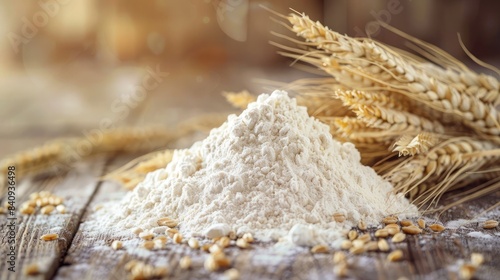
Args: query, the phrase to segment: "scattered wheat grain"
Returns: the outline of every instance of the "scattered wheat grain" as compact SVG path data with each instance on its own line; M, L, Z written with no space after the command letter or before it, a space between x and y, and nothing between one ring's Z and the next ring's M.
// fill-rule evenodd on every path
M227 280L236 280L240 279L240 275L239 271L235 268L230 268L224 272L224 278Z
M179 264L181 268L181 269L185 269L186 270L190 268L192 264L192 261L190 257L189 256L185 256L180 259Z
M352 230L348 232L348 236L349 240L353 241L353 240L357 238L358 234L356 231Z
M315 254L318 253L328 253L329 251L329 247L327 245L321 244L319 245L317 245L311 248L310 252Z
M253 243L254 241L253 235L250 233L246 233L245 234L244 233L242 237L246 242L250 243Z
M364 246L358 247L353 246L349 251L351 252L349 253L356 254L361 254L365 252L365 250Z
M459 270L459 275L460 279L467 280L472 279L476 271L476 267L472 265L468 264L462 264Z
M366 223L362 220L361 219L358 223L358 228L363 231L364 231L368 228L367 227Z
M345 219L346 219L344 214L340 212L337 212L333 214L333 218L336 222L341 223L345 221Z
M222 248L225 248L229 246L231 241L229 237L225 236L221 237L216 243Z
M174 243L179 244L181 244L183 240L183 236L179 233L175 233L177 234L174 234L173 238L172 238Z
M343 240L341 244L341 249L342 249L346 250L351 248L352 246L352 242L349 240Z
M393 262L399 261L403 259L403 254L402 250L398 250L400 249L393 251L387 255L387 260Z
M114 250L118 250L122 248L123 247L123 243L122 242L118 240L114 240L111 245L111 246Z
M432 224L430 225L429 226L429 227L432 231L437 232L441 232L445 230L445 227L439 224Z
M352 247L363 247L366 242L362 241L364 240L357 239L353 241L352 242Z
M56 210L61 214L65 214L66 212L66 207L63 205L61 204L56 206Z
M383 218L382 222L387 225L390 224L396 224L398 222L398 218L395 216L388 216Z
M188 241L189 248L190 246L193 249L198 249L199 247L199 243L198 239L194 238L190 238Z
M410 220L403 220L399 223L402 224L400 225L404 227L413 225L413 222Z
M212 245L212 244L207 243L205 244L204 244L200 246L200 250L205 252L209 252Z
M139 233L139 237L144 240L152 240L154 238L154 234L152 232L146 231L144 231Z
M366 233L362 235L357 238L357 240L360 240L364 242L365 243L369 242L371 239L371 237L369 233Z
M375 251L379 249L378 242L376 241L371 241L367 243L366 242L365 247L366 251Z
M178 224L178 222L168 217L165 217L157 220L157 224L160 226L166 226L170 228L173 228L177 226Z
M345 253L341 251L338 251L334 253L333 258L333 262L334 264L338 264L346 261L346 257Z
M491 229L496 228L499 224L499 222L494 220L488 220L484 222L483 227L485 229Z
M211 245L208 249L208 251L212 254L224 253L223 252L223 248L222 248L218 245L216 244Z
M40 267L38 263L31 263L25 267L23 271L24 275L30 276L34 276L40 274L41 272L41 271Z
M40 213L46 215L50 215L55 209L56 208L52 205L47 205L45 206L40 209Z
M137 227L132 229L131 228L131 232L136 235L138 236L139 234L143 232L143 229L139 227Z
M425 220L424 220L420 218L420 219L417 220L417 223L420 228L424 229L426 228L426 224Z
M478 253L472 253L471 256L471 264L477 267L481 265L484 261L484 256L482 254Z
M402 227L402 231L407 234L414 235L420 234L422 231L423 230L413 225L411 226Z
M337 264L333 269L334 274L339 277L346 277L347 275L347 266L346 262L342 262L342 263Z
M170 229L167 229L165 233L171 238L173 238L175 234L179 233L179 231L178 230L173 228L168 228Z
M27 207L21 207L20 209L20 213L23 214L27 215L31 215L35 212L35 208L30 206L25 206Z
M245 249L249 248L250 245L249 244L245 239L242 238L238 238L236 242L236 246L238 246L240 248Z
M48 234L45 234L40 237L41 240L46 241L50 241L57 240L59 237L60 236L56 233L52 233Z
M384 238L388 237L389 233L387 229L380 229L375 232L375 237Z
M147 240L142 243L142 247L148 250L153 250L155 246L155 242L150 240Z
M388 242L384 239L379 239L377 243L378 247L379 250L383 252L385 252L389 251L390 248Z
M403 233L399 232L397 233L393 236L392 241L394 243L399 243L405 240L406 239L406 235Z

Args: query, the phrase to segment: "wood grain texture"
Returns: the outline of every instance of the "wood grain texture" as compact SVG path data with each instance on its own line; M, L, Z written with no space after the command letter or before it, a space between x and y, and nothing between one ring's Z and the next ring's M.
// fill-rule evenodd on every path
M0 279L21 279L25 277L22 272L25 266L32 263L39 263L45 273L29 279L47 279L52 277L59 268L60 261L71 244L74 235L78 227L83 213L94 192L99 180L100 173L104 165L104 158L98 158L92 164L80 165L63 177L57 177L41 179L32 178L20 182L16 189L16 203L17 207L26 200L32 192L46 190L64 198L67 209L67 214L35 215L17 215L16 250L16 264L15 273L8 270L8 265L4 260L0 264ZM41 241L40 236L49 233L59 233L59 239L54 241ZM1 226L0 233L2 244L7 244L7 227ZM7 221L7 215L0 215L0 225L5 225ZM2 245L0 253L3 257L7 254L8 247Z

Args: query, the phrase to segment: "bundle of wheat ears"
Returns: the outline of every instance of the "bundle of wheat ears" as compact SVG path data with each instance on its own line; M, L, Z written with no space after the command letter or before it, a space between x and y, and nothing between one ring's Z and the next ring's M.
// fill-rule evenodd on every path
M298 40L278 33L274 35L295 43L295 47L272 43L283 50L281 54L323 70L327 77L295 81L284 88L297 94L298 102L308 107L309 113L330 126L332 134L337 140L354 143L360 152L364 163L373 167L377 172L394 185L396 191L405 193L419 206L434 206L445 192L475 183L476 187L464 193L465 197L448 206L500 190L500 115L497 107L500 103L500 83L492 76L476 73L442 50L410 36L382 23L383 27L400 35L411 42L413 48L420 56L386 45L368 38L352 38L333 31L303 14L295 13L285 16L275 13L282 21L278 21L304 40ZM171 160L172 150L166 150L144 156L107 176L123 183L129 188L133 188L149 171L163 167ZM256 98L247 92L226 94L227 101L242 109ZM164 136L169 140L176 137Z
M353 142L360 152L364 161L395 186L396 191L406 193L417 205L432 204L438 201L444 192L483 181L469 198L498 191L500 184L500 113L497 107L500 103L500 82L492 76L476 73L441 49L421 41L382 23L385 28L402 36L411 42L413 47L422 57L411 54L368 38L352 38L333 31L303 14L293 13L288 16L277 15L284 20L283 25L304 40L298 40L279 34L274 34L297 44L295 48L273 43L284 50L281 54L312 65L328 74L329 78L308 79L294 82L288 87L298 93L300 98L314 116L331 126L331 132L337 140Z

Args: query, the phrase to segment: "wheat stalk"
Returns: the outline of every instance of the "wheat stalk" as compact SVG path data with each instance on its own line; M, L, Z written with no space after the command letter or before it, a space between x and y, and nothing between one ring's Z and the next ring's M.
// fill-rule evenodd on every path
M319 23L311 20L306 15L291 14L287 19L292 25L291 30L308 41L308 46L313 45L324 53L313 53L306 58L298 59L320 66L333 75L342 83L354 88L369 86L373 88L387 88L391 91L405 95L436 110L456 115L467 126L480 132L496 136L500 135L500 115L492 104L486 103L475 96L465 93L462 88L450 85L432 77L422 69L418 63L382 44L369 39L354 39L330 30ZM357 87L352 86L357 83Z
M371 162L375 170L393 183L398 191L406 193L420 205L436 202L444 192L485 178L484 174L475 174L473 181L470 172L478 172L490 166L499 166L498 150L500 143L500 115L495 105L500 103L499 81L493 77L473 72L462 63L440 49L419 40L383 24L388 29L408 39L413 43L412 48L418 52L423 58L367 38L351 38L333 31L303 14L293 13L288 16L277 15L289 22L282 24L306 42L275 33L277 37L296 43L298 48L272 43L283 50L280 54L314 66L333 77L342 87L334 89L323 88L322 96L341 100L344 105L357 115L334 116L322 115L319 119L331 126L333 136L339 140L353 142L359 150L364 161ZM322 104L312 100L308 104L312 112ZM499 185L492 181L493 189Z
M139 128L119 128L102 131L96 139L90 139L86 137L54 140L41 146L15 154L4 159L0 163L0 167L2 171L0 175L0 186L6 183L6 171L8 166L15 166L17 170L16 173L21 180L25 175L50 174L60 172L70 169L74 163L80 161L97 154L122 153L147 152L160 148L165 148L173 142L192 133L199 131L207 131L220 125L227 118L227 114L211 114L189 119L181 123L174 129L168 129L163 127L155 126Z
M135 159L121 167L109 173L102 178L105 180L112 180L122 184L126 189L131 190L137 186L141 182L142 182L147 174L158 169L165 168L171 161L173 157L175 150L164 150L147 154Z

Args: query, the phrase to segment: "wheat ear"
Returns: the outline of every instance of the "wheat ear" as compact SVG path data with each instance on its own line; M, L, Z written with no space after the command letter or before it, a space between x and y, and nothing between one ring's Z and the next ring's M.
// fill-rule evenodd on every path
M324 52L323 58L315 53L310 55L313 62L325 69L334 69L331 71L343 84L344 72L351 76L371 80L371 86L388 87L391 91L403 94L436 110L448 112L457 115L465 125L480 132L493 135L500 135L500 116L494 106L484 102L478 98L462 92L458 88L431 77L416 64L388 47L369 39L354 39L330 30L318 22L314 22L304 15L291 14L288 19L292 25L291 29L298 35L302 37ZM363 86L362 80L357 81L350 78L347 85L352 87L353 83ZM307 62L311 60L302 59Z

